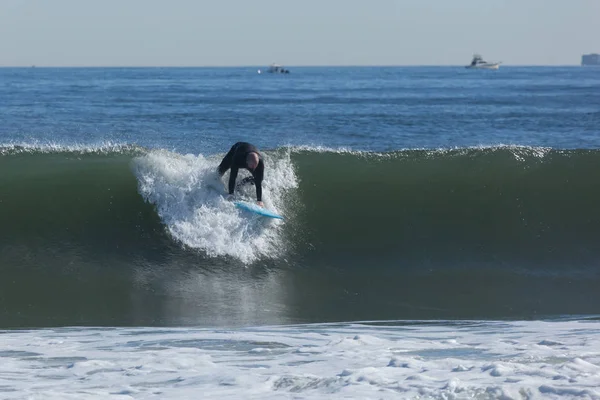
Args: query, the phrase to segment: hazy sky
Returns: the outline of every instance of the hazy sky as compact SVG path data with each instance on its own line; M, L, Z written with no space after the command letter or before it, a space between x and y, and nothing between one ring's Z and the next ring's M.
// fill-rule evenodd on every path
M582 53L600 52L600 0L295 0L96 0L0 0L0 65L73 66L173 66L266 65L274 62L289 65L463 65L478 51L487 59L513 65L578 64Z

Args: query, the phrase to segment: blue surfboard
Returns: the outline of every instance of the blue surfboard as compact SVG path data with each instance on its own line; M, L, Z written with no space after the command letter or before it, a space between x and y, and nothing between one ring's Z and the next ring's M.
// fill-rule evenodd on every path
M283 217L268 210L255 204L243 201L235 201L234 203L238 208L255 213L256 214L267 217L277 219L284 219Z

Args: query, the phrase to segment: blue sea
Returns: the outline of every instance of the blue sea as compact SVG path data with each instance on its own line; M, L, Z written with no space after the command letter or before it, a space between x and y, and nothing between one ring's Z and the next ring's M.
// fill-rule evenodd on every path
M600 182L600 69L575 67L501 67L498 71L468 70L462 67L289 67L290 74L257 73L261 67L217 68L0 68L0 398L146 399L153 398L396 398L485 399L600 398ZM263 199L267 208L286 217L282 220L265 219L236 208L225 196L226 175L220 179L215 170L225 153L239 140L254 143L265 159ZM253 200L255 188L246 186L235 192L239 199Z

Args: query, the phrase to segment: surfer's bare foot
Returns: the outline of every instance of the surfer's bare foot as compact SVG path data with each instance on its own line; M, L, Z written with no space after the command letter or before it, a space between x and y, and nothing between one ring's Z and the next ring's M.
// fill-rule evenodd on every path
M262 201L257 201L257 205L261 206L259 207L264 207L264 205Z

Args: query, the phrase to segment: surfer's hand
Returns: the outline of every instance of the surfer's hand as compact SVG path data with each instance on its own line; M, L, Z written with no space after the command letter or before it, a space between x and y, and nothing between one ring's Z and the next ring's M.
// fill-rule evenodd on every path
M257 201L257 205L261 206L259 207L264 207L264 203L261 201Z

